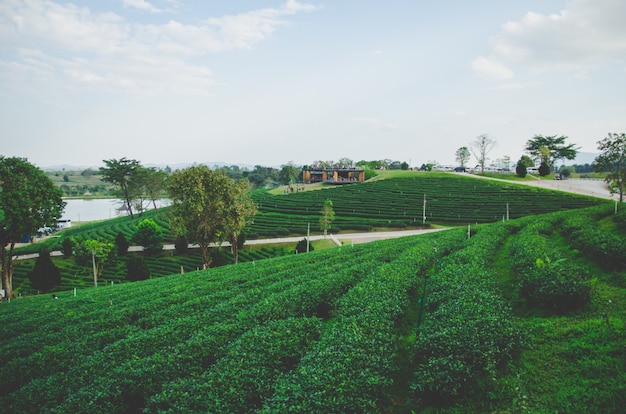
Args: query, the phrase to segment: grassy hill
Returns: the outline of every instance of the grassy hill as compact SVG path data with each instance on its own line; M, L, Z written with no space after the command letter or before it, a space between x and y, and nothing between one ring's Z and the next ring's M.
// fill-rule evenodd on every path
M57 300L45 295L1 303L0 406L9 413L92 412L125 413L239 412L372 413L450 412L619 413L626 403L626 260L626 215L606 206L559 212L472 227L471 238L461 229L251 262L134 283L64 292Z

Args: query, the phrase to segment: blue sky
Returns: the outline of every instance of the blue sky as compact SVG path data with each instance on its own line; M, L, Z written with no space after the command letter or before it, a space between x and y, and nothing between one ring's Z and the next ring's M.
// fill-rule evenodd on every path
M386 159L405 161L418 166L430 160L453 165L456 150L486 133L497 142L489 157L519 159L526 141L536 135L565 135L584 152L597 152L597 142L612 132L626 132L626 24L626 4L623 0L429 1L360 1L240 0L218 1L150 0L66 1L3 0L0 4L0 155L25 157L40 167L59 165L101 166L103 159L129 157L145 165L214 162L274 166L336 160L345 157L356 161Z

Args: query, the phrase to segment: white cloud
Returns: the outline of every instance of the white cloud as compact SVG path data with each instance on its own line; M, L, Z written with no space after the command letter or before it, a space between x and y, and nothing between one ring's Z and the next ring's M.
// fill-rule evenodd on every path
M68 3L43 2L34 0L7 0L0 3L0 51L4 52L0 58L0 88L22 89L33 84L49 85L54 82L68 90L102 90L110 92L137 93L150 95L163 92L205 94L213 83L210 70L196 59L211 53L248 48L266 39L281 26L287 24L286 16L316 10L314 6L290 0L280 7L255 10L239 14L207 19L203 22L191 24L173 20L163 24L146 24L131 22L112 12L99 13ZM125 5L153 12L159 10L143 0L123 0ZM13 81L17 79L29 79L29 85Z
M132 7L153 13L158 13L162 12L162 10L145 1L146 0L122 0L124 7Z
M512 79L514 75L512 70L492 58L488 58L481 56L474 60L471 64L473 70L478 74L484 77L493 79L502 80Z
M501 76L507 71L499 71L504 67L523 68L530 73L537 73L549 70L566 70L572 72L574 77L587 76L589 70L602 65L626 64L626 27L623 23L623 18L626 14L626 3L622 0L573 0L566 9L554 14L542 14L529 12L521 20L508 22L502 26L502 32L491 38L489 58L478 57L471 66L477 73L490 75L497 79L509 79Z

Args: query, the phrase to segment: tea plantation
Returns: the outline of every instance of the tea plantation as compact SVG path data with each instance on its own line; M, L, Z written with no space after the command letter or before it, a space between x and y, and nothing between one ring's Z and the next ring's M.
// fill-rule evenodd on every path
M429 234L242 263L144 281L60 293L57 300L47 295L22 298L0 304L0 353L0 405L2 412L29 413L308 413L517 412L618 413L626 406L626 213L614 214L611 204L532 216L472 227L469 240L466 227Z

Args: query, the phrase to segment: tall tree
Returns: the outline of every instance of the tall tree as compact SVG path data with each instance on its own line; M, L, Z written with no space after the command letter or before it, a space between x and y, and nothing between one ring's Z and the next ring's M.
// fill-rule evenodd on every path
M593 165L596 171L606 171L607 173L605 180L610 186L612 192L619 194L619 199L620 203L624 201L624 194L626 183L626 133L609 133L607 137L598 142L598 148L602 153L597 156Z
M324 236L326 236L328 231L331 227L335 215L333 207L333 203L331 199L326 199L323 205L321 212L322 216L320 218L320 229L324 232Z
M114 261L115 255L115 245L112 243L100 241L100 240L89 239L75 243L75 253L77 265L92 266L94 287L97 287L97 282L106 267Z
M222 233L230 243L235 265L238 263L238 254L239 248L243 245L239 242L244 238L240 240L242 232L249 219L255 215L257 210L256 205L251 198L249 193L250 183L245 179L240 179L232 182L226 196L226 204L228 211L224 218L223 229Z
M577 152L579 148L574 144L564 144L568 137L555 135L551 136L535 135L532 139L528 140L526 144L525 149L532 158L541 162L545 162L552 168L557 160L565 159L572 160L576 158Z
M62 199L62 191L48 178L44 172L30 163L24 158L0 156L0 208L4 213L4 217L0 217L0 265L2 277L2 284L8 299L13 296L12 282L13 268L13 252L16 244L26 236L34 235L41 227L57 228L57 220L61 217L65 204Z
M484 166L488 159L488 153L492 150L496 143L494 139L490 137L486 134L482 134L475 139L470 145L471 151L480 166L482 175L484 172Z
M294 164L290 162L289 164L283 165L279 173L279 179L282 184L290 184L294 182L297 178L300 171Z
M210 244L230 238L237 229L237 223L241 223L243 212L233 205L241 201L243 184L238 184L219 171L213 171L206 166L195 166L174 172L169 178L167 187L171 198L173 215L172 226L177 235L184 235L191 241L200 245L204 269L211 265L211 260L208 250ZM235 211L242 216L235 216ZM237 185L242 187L232 188Z
M165 189L165 182L168 175L165 171L155 168L144 168L142 176L144 193L146 199L151 201L156 212L158 212L157 202L155 201L161 198Z
M468 148L469 147L463 146L457 150L455 154L456 160L460 166L461 167L466 167L468 160L469 162L470 156L470 152Z
M133 211L133 201L136 197L138 189L135 179L141 166L138 160L130 160L124 157L119 160L114 159L108 160L103 160L105 167L101 167L100 171L103 181L111 183L119 188L121 198L122 198L131 218L134 218Z

